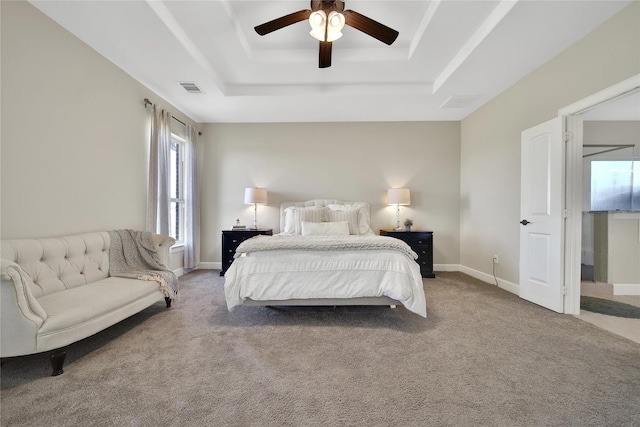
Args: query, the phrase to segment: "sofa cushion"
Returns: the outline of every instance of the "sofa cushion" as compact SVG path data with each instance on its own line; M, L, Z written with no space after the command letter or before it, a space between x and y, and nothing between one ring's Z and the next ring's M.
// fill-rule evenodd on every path
M135 301L160 292L157 282L115 277L110 277L105 279L63 291L53 293L40 297L38 301L48 315L46 320L39 331L39 336L57 332L68 328L77 327L85 323L119 310Z

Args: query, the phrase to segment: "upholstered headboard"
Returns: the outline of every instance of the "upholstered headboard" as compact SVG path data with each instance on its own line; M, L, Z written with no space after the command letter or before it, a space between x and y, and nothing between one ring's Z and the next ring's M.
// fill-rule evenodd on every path
M305 207L316 206L321 207L325 207L329 205L340 205L360 207L362 214L361 213L362 220L366 221L367 226L369 226L370 220L370 207L368 203L364 202L346 202L334 199L314 199L302 202L282 202L280 208L280 227L281 233L285 228L285 209L292 206Z

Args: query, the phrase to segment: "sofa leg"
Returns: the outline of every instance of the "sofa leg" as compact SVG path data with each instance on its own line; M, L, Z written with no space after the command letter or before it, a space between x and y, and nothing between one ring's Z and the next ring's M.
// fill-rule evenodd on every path
M171 298L167 297L165 297L166 307L166 308L170 308L171 306Z
M52 376L56 376L60 375L64 372L63 370L63 366L66 356L66 349L55 349L50 354L50 360L51 366L53 371Z

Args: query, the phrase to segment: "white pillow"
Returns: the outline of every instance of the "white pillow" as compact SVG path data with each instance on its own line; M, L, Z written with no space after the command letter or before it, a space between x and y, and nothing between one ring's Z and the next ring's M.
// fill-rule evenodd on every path
M310 222L302 221L302 235L306 236L323 235L327 236L330 235L349 235L349 226L347 221L329 222Z
M295 234L297 235L302 234L302 227L301 225L302 221L313 222L321 222L326 221L326 208L316 206L304 207L291 206L285 209L285 226L283 232L285 234Z
M369 203L359 202L358 203L340 204L330 204L326 207L331 211L336 211L356 209L358 210L358 220L359 232L354 234L367 235L375 234L371 228L370 224Z
M358 221L358 209L346 209L344 210L330 210L327 212L329 221L336 222L347 222L348 224L349 234L356 235L360 234L359 226Z

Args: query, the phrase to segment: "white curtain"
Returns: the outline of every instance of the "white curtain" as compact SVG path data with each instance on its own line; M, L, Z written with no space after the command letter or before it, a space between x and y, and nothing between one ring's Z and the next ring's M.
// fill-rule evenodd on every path
M184 153L185 152L184 164L185 166L185 228L184 239L185 243L184 250L184 266L185 270L190 270L196 268L200 262L200 191L199 178L196 155L197 148L198 130L187 124L187 136Z
M169 213L170 207L169 199L170 191L170 180L169 176L170 170L171 128L170 128L172 116L170 112L163 110L158 110L154 104L153 110L150 151L149 177L147 211L147 230L156 233L168 236L170 232L170 217Z

